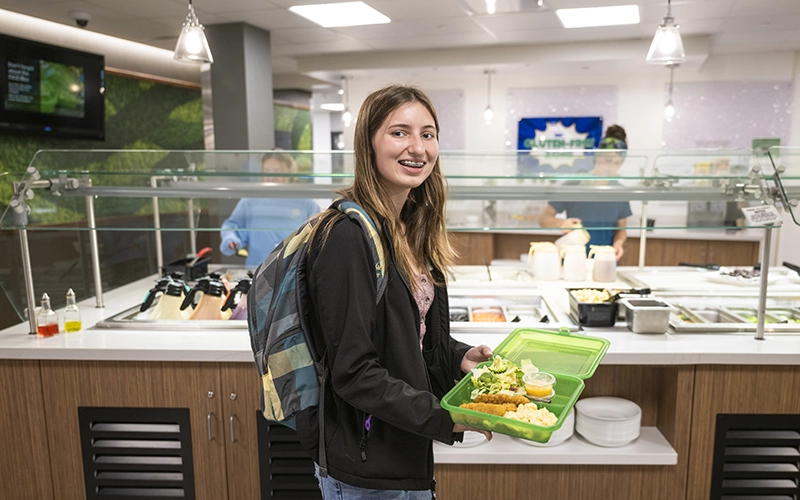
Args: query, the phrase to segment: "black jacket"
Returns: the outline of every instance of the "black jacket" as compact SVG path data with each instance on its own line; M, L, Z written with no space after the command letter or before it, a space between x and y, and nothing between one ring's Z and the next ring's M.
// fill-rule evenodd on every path
M461 360L470 346L450 338L447 291L444 287L436 287L433 302L428 312L422 352L419 343L419 312L408 283L398 272L393 254L387 255L387 287L377 307L373 259L363 231L356 222L342 217L334 225L324 246L313 245L307 261L308 289L312 313L309 319L315 346L321 351L326 350L330 377L325 389L325 441L329 476L348 484L369 489L425 490L431 488L433 477L432 439L452 445L454 439L452 418L440 405L439 399L464 375L460 369ZM317 409L300 413L296 420L298 435L307 452L318 463L318 432ZM373 415L369 433L364 427L367 415Z

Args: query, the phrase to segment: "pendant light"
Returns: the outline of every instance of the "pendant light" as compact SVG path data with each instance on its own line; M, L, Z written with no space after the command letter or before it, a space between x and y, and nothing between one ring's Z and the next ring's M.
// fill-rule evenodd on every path
M203 26L199 22L195 14L191 0L189 0L187 17L183 24L174 53L174 59L182 62L199 64L206 63L213 63L213 58L211 53Z
M484 119L487 125L491 125L494 115L490 102L491 102L491 75L496 72L493 70L487 70L483 72L487 75L487 106L484 112Z
M658 27L646 57L646 63L651 64L673 65L685 62L686 58L679 30L679 26L674 24L674 20L671 16L671 0L668 0L667 12L661 23Z
M353 116L349 109L349 95L348 80L346 76L342 76L343 99L344 101L344 110L342 114L342 118L345 127L350 127L352 120Z
M671 122L674 117L676 113L676 109L672 102L673 88L673 77L674 69L676 65L669 65L670 74L670 78L668 92L668 98L667 103L664 110L664 117L667 122Z

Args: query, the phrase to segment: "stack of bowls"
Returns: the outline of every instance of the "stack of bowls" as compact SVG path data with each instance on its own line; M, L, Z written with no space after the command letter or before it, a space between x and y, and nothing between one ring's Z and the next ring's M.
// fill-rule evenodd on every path
M641 408L634 402L616 397L594 397L579 400L575 406L577 413L575 428L578 433L591 443L599 446L610 447L616 447L625 445L638 438L640 432L641 418Z

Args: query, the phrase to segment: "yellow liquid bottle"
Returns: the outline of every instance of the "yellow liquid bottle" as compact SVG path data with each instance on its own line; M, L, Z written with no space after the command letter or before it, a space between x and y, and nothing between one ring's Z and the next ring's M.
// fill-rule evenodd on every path
M65 333L75 332L82 330L82 326L80 310L76 303L76 299L74 291L70 288L66 295L66 305L64 311L64 329Z

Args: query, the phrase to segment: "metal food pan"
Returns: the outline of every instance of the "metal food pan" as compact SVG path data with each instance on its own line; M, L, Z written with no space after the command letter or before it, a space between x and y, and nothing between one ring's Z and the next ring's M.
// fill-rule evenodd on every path
M247 330L247 321L243 320L150 320L136 317L140 315L140 304L97 323L93 328L133 330L183 331L194 330ZM152 307L147 310L151 311Z

